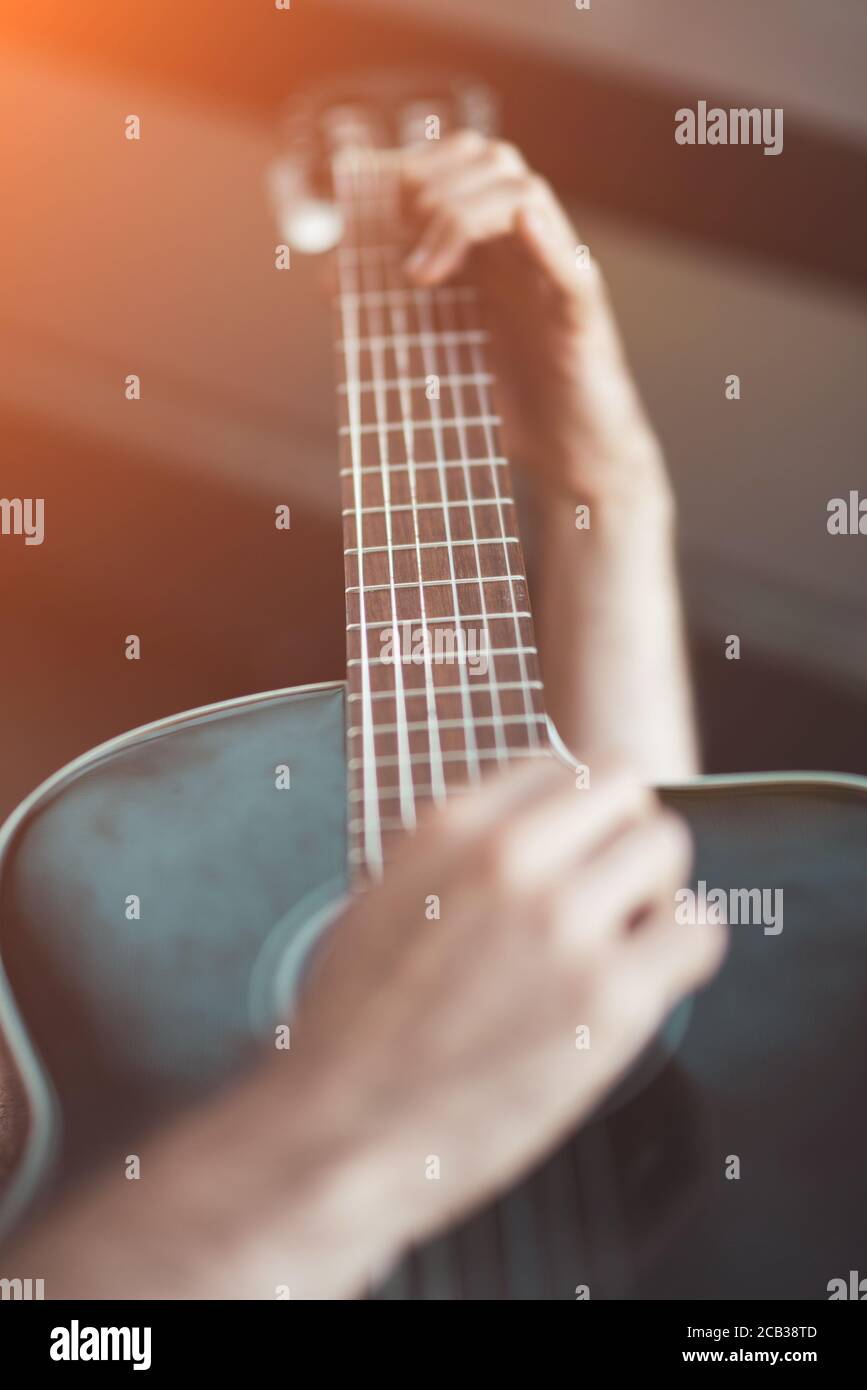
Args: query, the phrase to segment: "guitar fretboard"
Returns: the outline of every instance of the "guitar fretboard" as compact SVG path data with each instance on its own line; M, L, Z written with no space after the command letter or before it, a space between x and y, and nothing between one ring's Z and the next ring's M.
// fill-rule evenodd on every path
M476 290L465 281L434 290L412 288L401 269L408 245L401 226L394 175L372 158L355 156L335 162L335 180L347 227L337 257L337 356L347 620L349 818L351 861L377 878L394 837L414 828L423 805L478 782L490 767L540 751L547 743L542 690L508 464L501 454L481 308Z

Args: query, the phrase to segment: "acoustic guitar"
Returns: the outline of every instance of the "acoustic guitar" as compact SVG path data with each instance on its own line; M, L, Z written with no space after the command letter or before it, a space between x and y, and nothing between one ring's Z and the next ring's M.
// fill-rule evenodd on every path
M20 806L2 829L0 1023L29 1125L0 1209L7 1232L35 1204L108 1156L135 1152L147 1130L222 1085L270 1040L300 984L307 954L354 885L379 877L428 802L442 803L513 760L546 753L570 761L546 715L509 465L501 453L480 296L468 277L439 290L410 289L400 270L405 244L390 149L456 125L485 125L491 104L460 81L431 89L379 76L345 93L314 92L296 114L277 184L295 200L282 214L297 245L335 242L338 380L336 386L346 584L346 681L263 693L190 711L113 739L56 773ZM867 784L857 777L810 775L703 778L662 792L690 823L697 841L696 881L719 889L784 893L784 930L772 936L753 924L734 927L731 959L688 1023L683 1009L614 1100L521 1186L404 1262L379 1292L380 1298L824 1296L822 1282L865 1259L845 1206L861 1182L867 1139L852 1118L852 1088L863 1085ZM807 1199L817 1173L827 1181L820 1202ZM726 1180L733 1155L742 1167L740 1182Z

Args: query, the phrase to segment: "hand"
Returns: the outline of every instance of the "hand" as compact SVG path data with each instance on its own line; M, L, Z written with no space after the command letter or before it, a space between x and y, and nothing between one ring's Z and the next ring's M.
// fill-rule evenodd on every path
M2 1252L1 1274L37 1269L53 1298L205 1298L270 1298L286 1287L294 1298L353 1296L410 1243L447 1225L514 1179L596 1104L633 1060L679 997L708 979L723 954L722 928L674 925L674 894L689 869L689 840L681 823L621 775L579 792L552 759L495 778L439 815L411 841L383 883L359 898L323 943L292 1026L292 1050L275 1051L244 1079L144 1140L140 1153L144 1183L124 1182L117 1157L83 1189L62 1201ZM428 1181L425 1168L432 1154L440 1161L440 1180ZM578 1028L589 1029L589 1049L575 1048ZM439 918L426 913L433 894L441 901Z
M591 256L589 268L580 268L576 254L581 240L547 182L529 170L516 148L464 131L443 141L407 150L402 165L407 204L421 226L418 241L404 268L417 286L438 286L461 270L472 251L474 272L487 299L507 451L575 503L639 506L645 501L670 510L671 499L661 454L627 365L597 261Z
M291 1065L339 1120L346 1144L373 1150L380 1204L366 1192L369 1222L394 1256L404 1244L437 1230L513 1179L597 1104L640 1052L678 999L710 977L722 957L725 933L717 927L678 927L674 921L674 893L688 876L691 843L684 824L623 774L596 781L593 790L576 791L572 777L551 759L525 764L451 805L411 840L383 883L362 895L327 937L294 1021ZM427 1181L424 1164L431 1154L440 1159L440 1181ZM576 1029L589 1028L589 1049L576 1048ZM440 916L429 917L435 896Z

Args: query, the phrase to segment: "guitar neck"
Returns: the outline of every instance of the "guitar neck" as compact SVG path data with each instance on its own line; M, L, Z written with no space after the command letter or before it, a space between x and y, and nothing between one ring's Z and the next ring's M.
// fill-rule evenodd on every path
M455 791L477 784L489 767L540 752L547 744L543 696L508 463L501 453L480 300L475 287L464 281L431 291L411 287L401 268L408 244L400 221L396 180L387 161L355 155L335 161L335 183L347 230L336 253L340 443L346 581L350 854L356 868L378 878L394 837L414 828L424 803L444 803Z

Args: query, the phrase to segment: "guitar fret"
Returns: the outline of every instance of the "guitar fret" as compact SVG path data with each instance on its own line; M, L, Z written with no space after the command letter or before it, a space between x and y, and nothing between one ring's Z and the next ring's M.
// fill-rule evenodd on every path
M475 717L472 724L477 727L493 727L499 723L505 726L525 726L529 722L546 722L546 716L538 713L527 720L524 715L489 717ZM455 730L467 728L466 721L456 719L442 720L438 719L438 729ZM374 724L374 734L395 734L399 726ZM412 722L405 726L409 732L423 732L429 729L428 722ZM347 729L347 737L363 736L365 729L361 726L354 726Z
M421 799L432 799L435 795L434 788L429 784L413 782L416 796ZM450 782L447 789L449 798L470 792L472 788L467 784L458 782ZM399 788L380 785L380 798L382 802L394 799L399 795ZM363 798L360 789L354 789L349 790L348 801L353 804L357 804Z
M379 823L381 831L388 833L392 833L404 830L406 828L402 820L393 818L383 817L380 814ZM348 829L351 834L357 834L363 831L365 822L363 818L351 818L348 822Z
M377 767L401 767L406 765L413 766L427 766L430 760L427 754L411 754L407 761L398 756L377 758ZM503 761L501 751L497 749L476 748L473 753L473 758L485 761L494 760ZM447 750L440 754L442 761L448 763L468 762L467 750L457 751ZM539 749L510 746L507 757L539 757ZM365 759L351 758L347 765L350 771L364 770Z
M444 334L429 333L380 335L376 336L358 337L351 340L338 339L337 348L343 350L348 346L357 349L372 349L383 350L400 346L428 346L445 345L448 341L454 344L479 345L489 342L489 334L484 330L467 330Z
M479 621L486 617L490 621L511 621L515 618L522 619L530 619L533 615L528 611L482 614L481 613L461 614L462 622ZM428 625L441 624L453 625L454 619L452 614L447 616L428 616ZM383 622L367 623L366 627L367 631L372 631L393 628L394 624L391 620ZM346 632L359 630L362 624L355 622L346 624Z
M468 578L420 580L362 586L349 586L345 588L344 593L362 593L435 587L451 586L453 584L463 586L471 584L508 583L524 579L524 575L513 575L506 576L475 576ZM454 617L460 619L462 615L456 610Z
M350 304L356 307L370 307L379 308L412 303L415 293L421 293L434 302L478 302L479 296L476 291L468 287L446 287L424 291L402 290L340 292L338 296L340 302Z
M369 393L381 388L387 390L416 389L425 389L429 383L426 377L396 377L385 379L379 383L361 382L357 384L357 389L364 393ZM455 377L440 375L439 380L440 386L454 384L479 384L480 379L474 374L465 374ZM347 383L339 383L335 388L337 394L345 395L349 389ZM493 384L495 379L490 373L486 373L480 384Z
M479 686L474 693L487 695L493 688L502 691L510 691L543 690L543 682L539 681L520 681L492 682L486 681L484 686ZM463 694L464 686L436 686L437 695L454 695ZM394 698L394 690L372 691L369 698L373 701ZM357 702L367 697L351 692L346 696L347 702ZM427 694L422 688L416 690L410 689L405 692L407 698Z
M441 500L434 502L417 502L386 506L373 506L358 508L347 508L342 511L342 516L354 516L360 509L361 515L392 514L396 512L435 511L439 510L468 509L485 506L497 506L508 503L513 503L513 498L495 498L448 500Z
M347 667L361 666L364 662L371 667L378 667L401 666L402 663L391 658L375 658L367 657L363 659L347 659ZM529 646L520 646L512 648L496 648L496 655L501 656L524 654L530 654L537 655L537 648ZM483 690L489 688L487 686L479 686ZM461 618L462 622L466 620Z
M379 435L385 432L391 433L405 431L407 427L407 421L372 423L355 427L355 433L362 435ZM443 418L439 423L444 427L457 427L461 425L476 426L501 423L501 417L495 415L460 418ZM354 431L352 426L343 426L338 429L339 436L348 436ZM416 428L430 428L429 423L422 425L415 421Z
M389 475L394 474L439 470L440 465L435 462L418 462L410 464L390 464L386 470ZM494 467L508 467L508 460L498 457L496 458L474 458L466 461L467 466L474 467L488 465ZM368 475L382 476L382 469L378 466L366 466L357 471L363 476ZM447 460L441 466L446 469L462 469L464 465L463 461ZM351 477L355 476L355 470L347 467L339 471L339 477Z
M404 543L382 546L377 546L345 549L343 553L347 556L399 551L415 551L419 549L445 549L448 543L439 541L432 542ZM506 537L481 538L477 540L451 540L451 547L473 546L479 544L491 545L520 544L517 537L508 536Z

